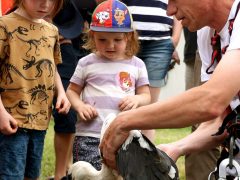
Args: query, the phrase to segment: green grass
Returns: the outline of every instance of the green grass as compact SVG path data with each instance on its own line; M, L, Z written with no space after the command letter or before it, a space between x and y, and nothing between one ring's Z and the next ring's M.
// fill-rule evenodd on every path
M46 178L47 177L52 176L54 173L55 157L54 152L53 137L54 139L53 121L51 121L50 124L49 129L48 129L45 141L43 157L42 166L41 176L40 178L41 180L45 180ZM175 141L184 137L188 134L190 133L190 128L184 128L180 129L167 129L157 130L155 144L166 143ZM185 174L184 162L184 158L182 157L177 161L177 165L179 169L180 179L183 180L185 179L184 173Z
M165 129L157 130L155 142L155 144L160 144L172 142L182 138L189 134L191 131L191 129L189 128L184 128L180 129ZM184 161L184 157L180 157L177 162L177 166L179 170L179 174L180 180L185 180L185 170Z
M50 123L49 128L48 128L45 140L43 156L42 164L41 175L40 179L43 180L45 180L47 177L55 175L54 174L55 159L54 146L54 124L53 119Z

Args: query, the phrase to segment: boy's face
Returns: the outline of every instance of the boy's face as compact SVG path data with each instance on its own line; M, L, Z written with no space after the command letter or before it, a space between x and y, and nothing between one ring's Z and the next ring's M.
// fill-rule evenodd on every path
M104 32L93 32L93 36L96 48L99 55L106 58L110 60L122 60L126 58L125 52L126 54L127 38L125 34L126 33L122 33Z
M41 19L47 16L51 13L54 8L54 6L57 0L24 0L21 2L23 2L22 4L28 15L31 19Z

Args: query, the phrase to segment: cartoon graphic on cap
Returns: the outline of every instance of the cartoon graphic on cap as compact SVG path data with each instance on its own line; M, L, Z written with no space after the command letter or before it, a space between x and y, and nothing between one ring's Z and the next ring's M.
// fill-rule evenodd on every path
M98 5L94 11L92 17L92 23L91 21L90 29L95 31L110 32L131 32L133 31L132 24L132 17L126 5L123 3L117 0L107 0Z
M111 17L110 16L109 12L105 11L101 12L96 13L96 17L99 21L100 24L102 24L107 20Z
M125 20L125 15L127 14L127 10L124 11L118 8L115 10L115 12L114 17L117 22L118 25L122 25L124 20Z

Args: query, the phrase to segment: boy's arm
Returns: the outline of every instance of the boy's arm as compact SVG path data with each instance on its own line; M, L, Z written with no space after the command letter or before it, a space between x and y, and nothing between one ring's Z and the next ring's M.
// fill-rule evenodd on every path
M10 135L11 134L16 133L17 129L18 129L17 125L17 121L7 112L2 103L1 96L0 94L0 132L6 135Z
M17 129L18 129L17 122L6 110L2 103L1 96L0 94L0 131L2 134L9 135L15 133L16 133ZM0 18L2 15L2 3L0 0Z
M63 86L62 83L60 76L57 70L56 71L55 79L56 93L57 99L56 106L55 106L58 111L58 113L60 113L67 114L71 106L71 105L67 97Z

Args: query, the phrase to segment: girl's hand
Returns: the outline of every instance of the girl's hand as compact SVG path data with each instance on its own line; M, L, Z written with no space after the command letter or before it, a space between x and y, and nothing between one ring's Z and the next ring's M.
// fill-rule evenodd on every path
M81 120L88 121L92 120L98 116L98 114L95 108L89 104L85 104L81 106L80 106L77 111L79 115Z
M120 111L126 111L128 110L137 108L139 105L139 101L137 97L138 96L127 96L125 97L120 101L119 106Z

